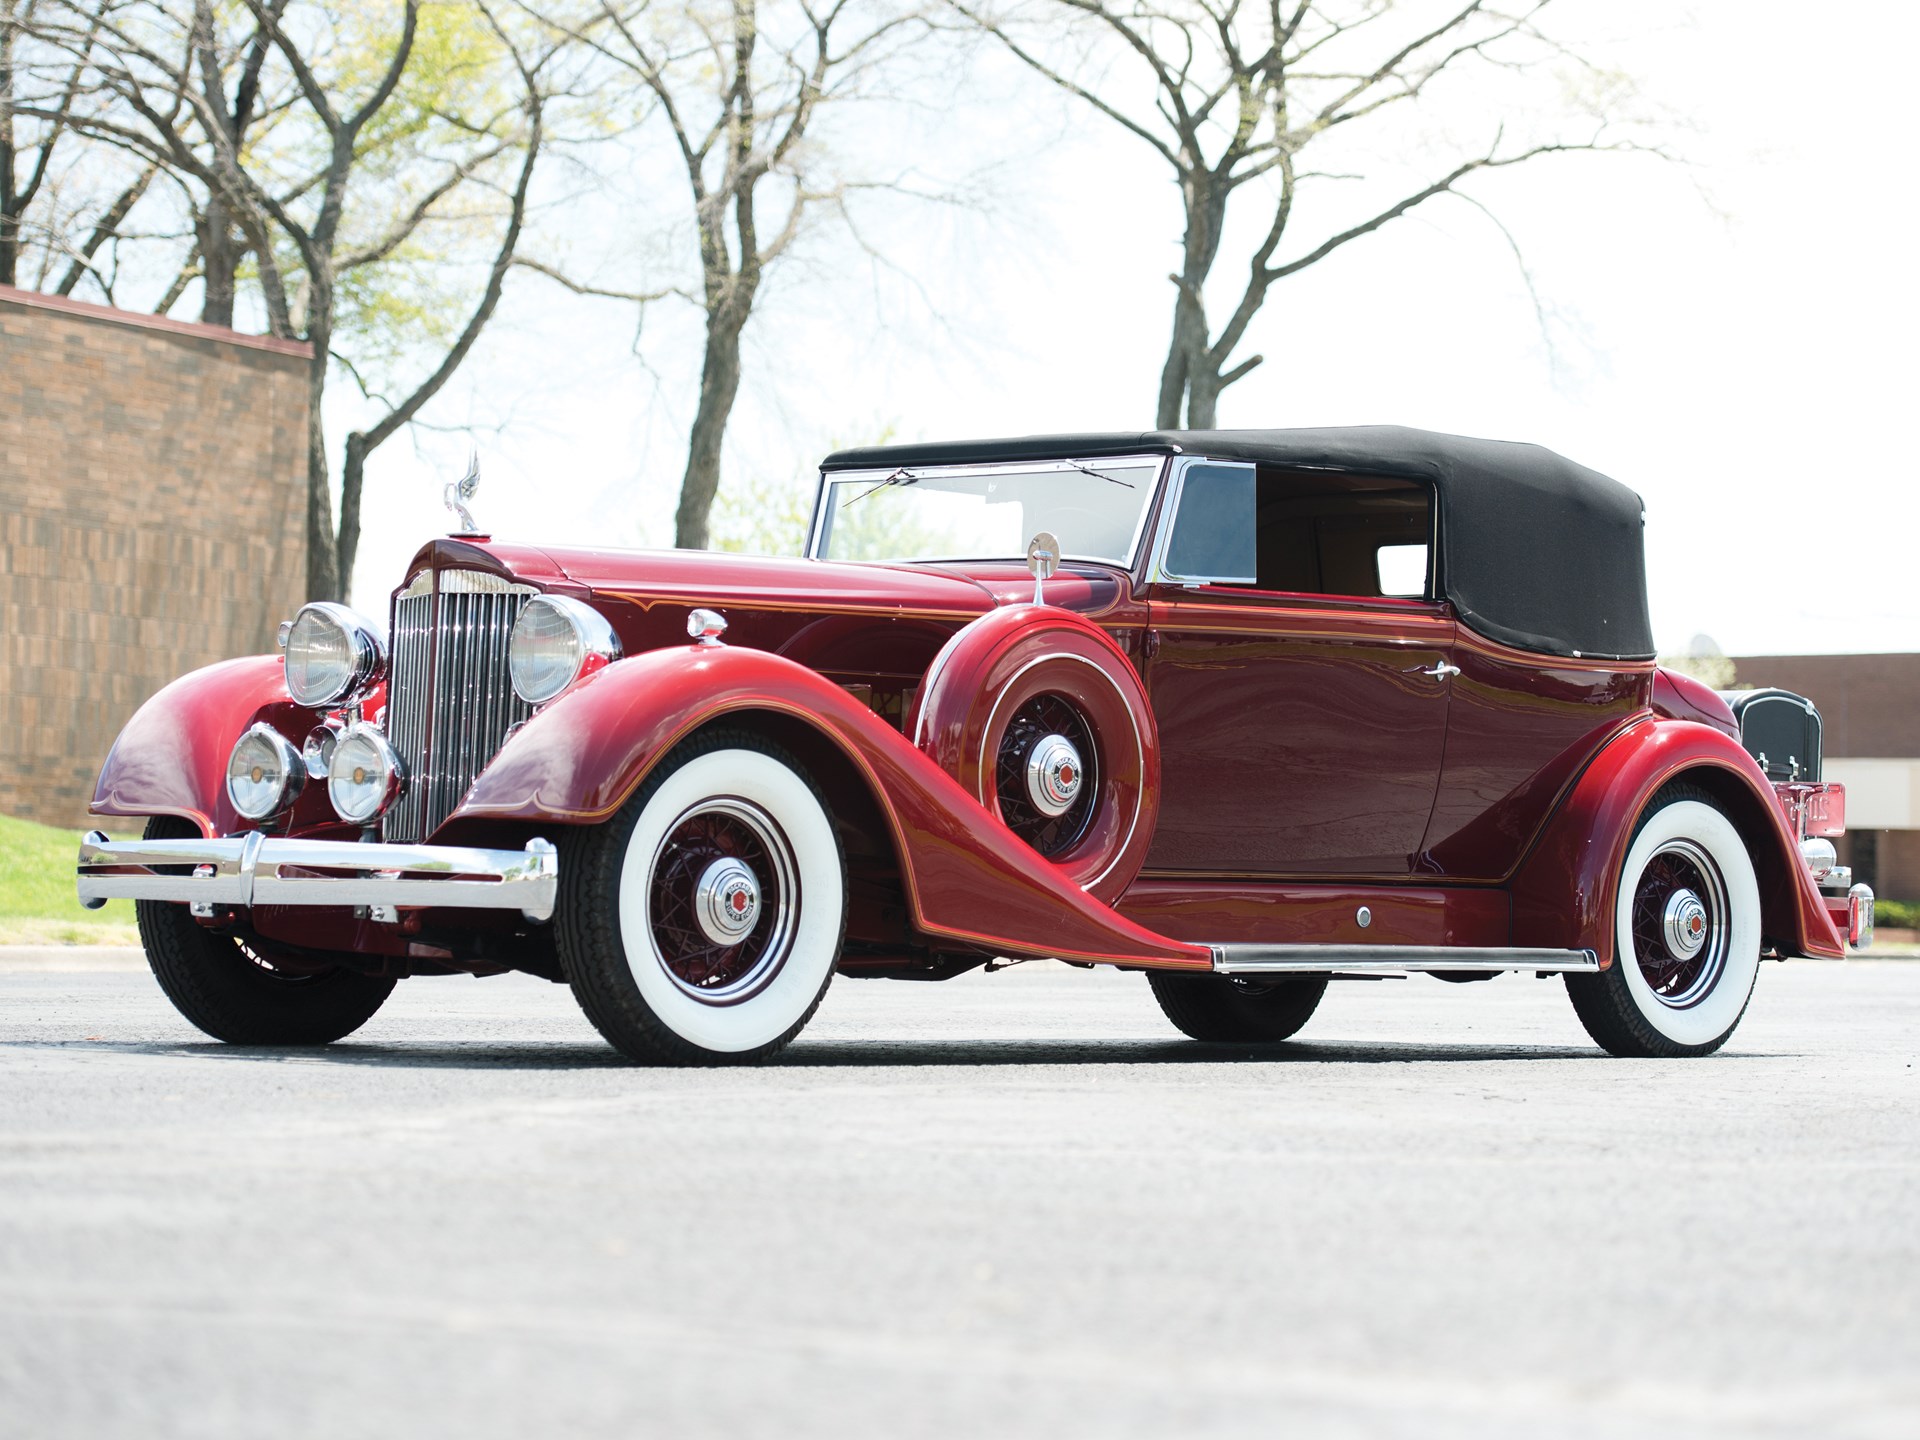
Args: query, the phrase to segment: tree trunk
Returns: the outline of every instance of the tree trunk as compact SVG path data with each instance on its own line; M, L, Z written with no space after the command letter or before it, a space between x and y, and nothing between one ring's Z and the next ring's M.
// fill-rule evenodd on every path
M1209 329L1204 306L1204 286L1219 250L1227 192L1212 182L1212 176L1197 167L1182 177L1182 189L1186 218L1181 275L1173 277L1176 289L1173 327L1159 392L1156 423L1159 429L1209 428L1213 425L1219 388L1217 372L1208 360Z
M203 323L229 328L233 326L239 252L234 243L234 234L225 204L216 193L210 195L198 227L203 270Z
M309 600L343 600L347 581L339 573L329 482L329 470L322 409L329 362L330 326L323 317L330 311L330 296L322 302L317 295L306 337L314 349L308 372L307 554L306 585Z
M355 430L346 437L342 477L342 494L336 555L337 571L342 597L350 591L361 528L361 502L365 464L369 451L366 434Z
M18 250L18 217L11 213L15 195L16 169L13 122L13 60L14 30L10 5L8 18L0 24L0 284L16 285Z
M1217 402L1222 387L1219 374L1203 355L1188 373L1187 428L1202 430L1217 428Z
M1156 425L1163 430L1184 428L1182 424L1199 426L1188 411L1187 399L1200 370L1206 367L1207 327L1205 313L1197 298L1197 286L1189 279L1179 287L1175 305L1173 329L1160 389Z
M719 484L722 443L741 377L740 336L751 307L751 297L710 314L698 407L690 435L689 454L676 515L675 545L680 548L705 549L709 543L709 517Z

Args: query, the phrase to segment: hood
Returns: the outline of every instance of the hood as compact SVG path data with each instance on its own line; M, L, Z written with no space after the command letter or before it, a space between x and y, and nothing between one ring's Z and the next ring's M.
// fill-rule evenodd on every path
M687 616L695 607L717 610L727 618L726 642L776 652L849 683L896 690L917 680L946 639L964 624L998 606L1032 600L1033 581L1018 561L920 565L836 562L682 550L629 550L536 547L475 538L438 537L418 551L401 586L425 568L479 570L587 601L607 617L628 655L687 642ZM1122 575L1103 567L1074 565L1046 582L1047 603L1097 616L1109 615L1124 599Z

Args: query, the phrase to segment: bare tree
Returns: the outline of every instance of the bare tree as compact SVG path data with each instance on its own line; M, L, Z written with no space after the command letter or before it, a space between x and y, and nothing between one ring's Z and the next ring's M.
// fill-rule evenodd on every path
M1436 163L1428 176L1346 222L1299 239L1292 233L1301 196L1360 174L1303 168L1302 154L1421 107L1426 114L1451 82L1539 73L1584 63L1542 28L1541 14L1553 0L1520 0L1504 7L1484 0L1263 0L1017 0L997 9L991 0L947 0L1026 66L1148 146L1173 169L1186 217L1170 341L1159 390L1156 423L1163 428L1214 426L1221 392L1263 363L1260 353L1235 359L1272 288L1438 197L1458 196L1480 203L1460 187L1472 177L1553 155L1650 148L1614 134L1615 120L1601 109L1571 119L1556 133L1510 142L1508 116L1486 115L1484 139ZM1215 329L1208 315L1208 287L1228 236L1230 211L1257 221L1246 230L1251 246L1224 322ZM1468 108L1487 108L1485 99L1468 95Z
M700 385L675 520L676 546L706 548L725 435L742 380L741 343L768 274L818 213L841 211L855 185L835 177L814 136L821 108L864 94L873 77L930 28L922 10L888 0L682 0L670 6L647 0L589 0L569 19L558 18L553 4L522 1L637 87L667 129L690 193L701 288L688 295L703 311L705 333ZM547 271L576 290L599 293Z
M19 285L21 260L27 244L26 216L48 183L54 157L64 141L72 141L70 120L81 83L80 69L55 54L34 65L23 52L33 40L36 0L0 0L0 284ZM31 133L20 124L22 117L31 117Z
M350 584L358 545L365 462L373 450L413 419L465 360L496 309L521 236L542 141L548 48L527 47L481 2L435 7L435 22L447 27L472 19L506 62L502 84L471 84L464 100L447 72L446 44L420 51L421 0L400 0L391 32L369 34L352 7L246 0L238 13L211 0L39 0L62 18L39 21L38 33L69 51L112 105L78 126L93 141L119 147L198 194L191 251L161 308L197 277L204 286L206 314L231 318L242 268L252 277L271 334L308 340L308 589L317 598L341 598ZM439 355L425 378L391 396L366 380L340 348L343 288L357 274L364 289L429 232L490 225L497 227L479 296L464 303L464 322L447 323L445 295L416 296L406 309L422 322L391 343L410 354L432 345ZM324 404L334 366L345 368L383 412L374 424L347 436L335 526ZM250 129L270 117L275 143L265 144Z

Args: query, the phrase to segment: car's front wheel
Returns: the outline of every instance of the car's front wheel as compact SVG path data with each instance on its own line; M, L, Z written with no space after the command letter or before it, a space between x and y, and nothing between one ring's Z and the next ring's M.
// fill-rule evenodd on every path
M394 987L395 980L363 974L347 966L321 968L308 961L294 963L263 947L202 926L183 903L139 899L134 906L142 945L156 980L183 1017L218 1041L245 1046L310 1046L328 1044L356 1031L377 1012ZM199 828L176 817L160 816L150 820L145 832L148 839L199 838Z
M1737 829L1703 792L1675 786L1658 797L1641 821L1622 868L1616 904L1614 962L1606 971L1567 975L1568 994L1588 1034L1612 1055L1637 1057L1679 1057L1709 1054L1721 1047L1742 1019L1757 977L1762 936L1760 897L1753 862Z
M563 861L556 934L564 968L586 1015L612 1045L637 1062L657 1064L739 1063L765 1058L785 1046L812 1017L838 963L846 921L845 863L834 824L811 780L792 755L748 732L716 732L686 742L660 763L632 799L609 822L574 834Z

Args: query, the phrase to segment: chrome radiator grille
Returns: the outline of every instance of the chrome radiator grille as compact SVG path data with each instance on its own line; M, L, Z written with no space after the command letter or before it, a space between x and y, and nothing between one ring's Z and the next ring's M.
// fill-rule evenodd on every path
M536 591L479 571L442 571L435 587L433 571L422 573L395 603L387 712L387 734L409 775L402 797L384 817L383 838L400 842L422 841L446 820L504 741L509 728L533 712L511 689L507 660L509 638L521 609Z

